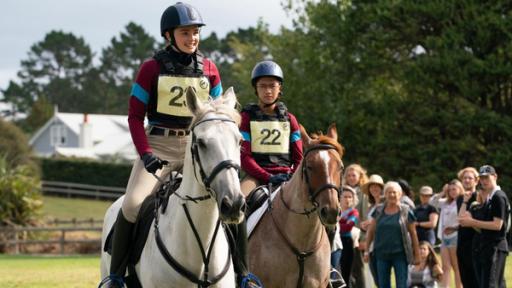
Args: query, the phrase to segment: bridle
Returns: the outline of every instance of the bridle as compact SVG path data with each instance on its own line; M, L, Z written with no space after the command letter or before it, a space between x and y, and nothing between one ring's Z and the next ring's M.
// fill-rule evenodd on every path
M316 197L321 193L329 189L333 189L337 191L339 198L341 194L341 189L337 186L331 183L327 183L314 190L311 186L309 179L309 175L307 171L307 156L310 152L320 150L337 150L335 146L328 144L317 144L308 148L304 153L302 164L302 176L305 180L308 190L308 200L312 203L313 207L309 209L304 208L304 211L298 211L292 208L284 201L282 188L279 192L281 201L288 210L296 214L308 216L317 210L319 206L318 202L316 201ZM288 247L296 256L299 267L299 271L297 287L300 288L304 286L304 276L305 262L306 258L314 254L321 246L324 234L322 230L320 239L313 248L305 251L301 251L293 245L291 240L286 235L279 226L271 210L269 212L273 223L280 236L284 241Z
M327 183L321 186L314 190L311 185L310 181L310 177L307 170L307 155L313 151L322 150L333 150L337 151L337 148L335 146L328 144L317 144L308 148L304 153L302 165L302 176L306 184L308 191L308 198L313 207L311 208L304 208L304 211L299 211L290 207L284 200L282 189L280 195L281 200L285 207L290 211L297 214L308 216L318 210L319 204L316 200L317 196L324 191L329 189L333 189L337 191L339 198L341 194L340 187L332 183Z
M234 168L238 174L240 170L240 166L232 160L226 160L222 161L213 168L209 176L205 172L201 163L196 136L194 132L194 128L203 123L211 121L215 121L230 122L236 124L234 120L222 118L209 118L196 122L191 128L192 139L191 148L192 160L194 171L195 178L199 181L197 177L196 170L196 162L199 167L199 171L201 178L201 180L204 185L206 189L212 196L216 197L216 192L210 187L211 183L214 179L222 170L227 169Z
M182 196L175 192L173 194L185 201L182 205L189 224L193 232L200 249L204 267L202 275L202 279L178 262L170 253L162 240L159 230L159 218L158 205L156 203L154 227L156 242L160 252L168 264L181 275L197 285L201 288L213 285L223 278L229 269L231 261L231 251L228 250L228 257L223 269L218 275L209 278L209 265L212 249L214 246L215 240L221 224L220 218L217 219L215 229L207 252L203 246L196 227L193 222L186 204L186 202L191 201L195 203L209 199L216 196L216 192L210 186L213 180L222 170L234 168L239 174L240 166L232 160L226 160L222 161L213 168L209 176L205 172L201 163L198 148L197 139L194 132L194 128L203 123L210 121L219 121L235 123L233 120L222 118L211 118L196 122L191 128L192 139L191 148L192 160L195 178L199 182L196 173L196 169L195 162L199 167L199 172L201 176L201 181L205 187L209 194L197 197Z

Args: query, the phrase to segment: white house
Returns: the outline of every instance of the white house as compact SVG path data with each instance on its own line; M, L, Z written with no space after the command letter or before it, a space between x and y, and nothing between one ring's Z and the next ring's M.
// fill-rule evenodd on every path
M82 157L97 159L108 158L112 158L130 160L136 159L138 155L132 142L129 130L127 116L123 115L85 114L77 113L61 113L56 110L55 114L48 122L33 135L29 142L37 156L48 157L55 155Z

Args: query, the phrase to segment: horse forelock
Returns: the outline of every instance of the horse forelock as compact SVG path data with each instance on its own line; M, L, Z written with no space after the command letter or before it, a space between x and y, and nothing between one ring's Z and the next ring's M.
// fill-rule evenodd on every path
M315 138L313 138L314 143L317 144L326 144L334 146L339 155L340 159L343 157L344 153L344 148L337 140L324 135L319 135Z
M200 111L197 112L192 121L191 127L195 126L195 123L201 120L204 116L210 112L227 116L231 120L235 121L236 125L239 126L241 121L241 116L239 112L235 109L221 102L211 100L205 104Z

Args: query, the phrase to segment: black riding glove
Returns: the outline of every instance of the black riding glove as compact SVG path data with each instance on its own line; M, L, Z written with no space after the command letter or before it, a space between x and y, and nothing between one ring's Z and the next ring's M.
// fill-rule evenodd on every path
M156 156L152 153L145 153L141 158L144 164L145 169L150 173L154 174L157 170L161 169L163 166L168 164L168 161L160 159L160 158Z
M290 177L290 175L285 173L279 173L281 174L272 175L269 179L269 183L270 183L274 186L278 186L283 182L288 181Z

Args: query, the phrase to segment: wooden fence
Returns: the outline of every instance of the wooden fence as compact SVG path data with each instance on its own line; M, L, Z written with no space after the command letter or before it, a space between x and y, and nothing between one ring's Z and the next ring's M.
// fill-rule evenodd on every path
M86 184L72 183L66 182L46 181L42 181L42 190L44 194L54 194L62 196L73 197L81 197L99 199L103 199L114 200L118 198L124 194L126 188L92 185Z
M91 243L95 243L101 246L101 238L87 239L67 239L66 234L73 232L101 232L103 227L68 227L64 228L58 227L15 227L13 228L5 228L0 230L1 237L0 238L0 245L4 245L8 248L14 248L14 254L20 254L22 245L49 244L59 244L59 248L60 254L65 254L65 246L69 244ZM43 239L27 239L26 235L30 232L52 233L59 232L59 236L58 238L42 240Z

